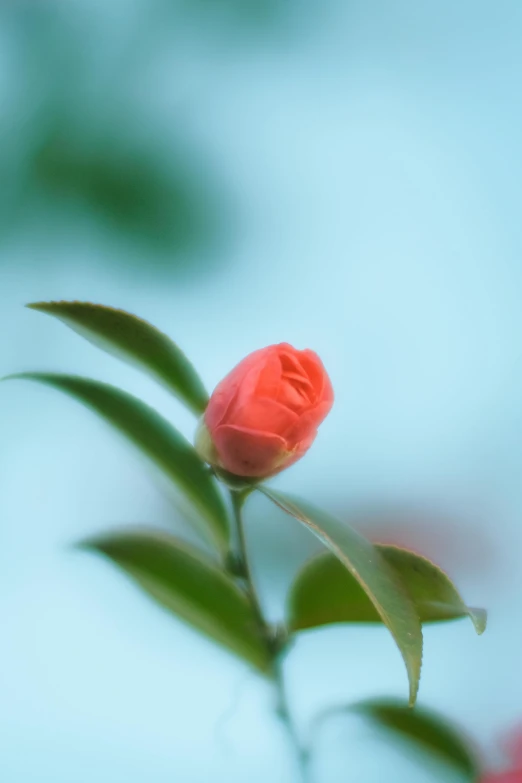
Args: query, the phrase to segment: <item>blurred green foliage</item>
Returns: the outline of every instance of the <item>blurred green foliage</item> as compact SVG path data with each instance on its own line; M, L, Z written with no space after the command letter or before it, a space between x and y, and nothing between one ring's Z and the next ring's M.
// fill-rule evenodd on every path
M0 196L0 242L22 236L34 235L52 244L56 237L66 235L84 246L94 241L123 243L123 253L110 254L149 271L160 268L180 273L199 272L224 261L226 244L234 229L224 177L217 173L217 166L180 127L160 127L133 96L133 81L140 70L140 59L154 56L157 37L165 47L165 37L161 28L161 16L153 8L137 30L132 26L120 36L118 57L106 57L107 41L96 51L92 44L93 30L82 30L80 14L57 4L28 3L0 10L0 19L5 22L4 33L11 44L10 72L14 80L9 96L0 96L2 102L0 168L4 190Z
M271 28L282 21L283 12L290 6L289 0L183 0L182 6L185 13L196 14L199 18L210 15L215 19L220 18L236 28L240 27L240 33L244 35L246 26L251 30L258 31Z
M88 211L108 230L122 234L141 245L145 254L185 254L192 250L202 249L218 240L219 226L217 204L208 182L202 182L189 158L182 160L181 154L173 155L131 138L122 127L121 135L96 133L90 129L82 130L65 125L47 133L35 150L28 168L27 196L33 192L58 206L65 201L79 209Z
M481 778L481 763L474 746L462 731L443 716L429 709L417 706L413 709L403 702L396 700L386 700L372 699L353 705L350 709L402 742L407 749L420 755L423 765L431 761L438 761L457 772L463 780L475 783Z

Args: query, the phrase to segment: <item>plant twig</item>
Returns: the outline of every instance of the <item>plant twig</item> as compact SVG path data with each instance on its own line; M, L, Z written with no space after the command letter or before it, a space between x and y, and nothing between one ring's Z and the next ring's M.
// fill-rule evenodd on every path
M302 745L298 735L290 712L282 667L282 661L284 657L284 649L279 654L275 661L275 682L277 697L277 702L276 711L281 721L285 727L290 740L295 751L301 775L302 783L308 783L310 770L309 763L309 751Z
M252 575L247 549L242 513L243 504L251 490L231 491L231 496L236 526L238 548L235 559L235 573L243 579L261 631L272 652L273 671L272 675L277 697L276 712L287 732L298 762L302 783L307 783L309 779L309 755L307 749L302 745L296 730L289 708L282 666L285 653L285 646L281 644L281 640L265 618Z
M263 612L252 575L247 551L245 533L242 515L242 511L243 505L250 490L236 491L231 490L231 496L235 519L238 547L238 551L236 557L236 565L240 574L243 579L259 624L266 638L270 640L271 634L271 630L264 617Z

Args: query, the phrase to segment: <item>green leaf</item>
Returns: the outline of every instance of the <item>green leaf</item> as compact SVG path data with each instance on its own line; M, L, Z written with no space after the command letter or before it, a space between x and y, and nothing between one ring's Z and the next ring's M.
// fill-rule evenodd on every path
M141 134L144 125L130 121L127 115L112 116L109 126L90 113L88 123L83 110L68 98L65 112L56 106L43 113L41 126L33 130L20 174L26 178L24 196L29 204L43 202L47 210L62 217L66 205L66 219L69 223L77 218L88 216L91 227L105 235L116 236L128 243L129 253L113 254L112 264L119 254L124 256L127 267L137 262L151 273L162 267L187 273L198 268L198 256L204 255L214 265L222 254L214 252L221 247L225 237L221 225L227 213L227 195L211 167L206 166L200 150L179 135L171 134L167 148L160 140ZM77 99L83 88L71 86Z
M96 412L122 433L170 478L189 499L205 523L202 532L207 538L215 543L223 554L227 552L228 532L228 519L225 506L215 481L193 448L175 428L154 410L135 397L120 389L94 380L73 376L45 373L23 373L8 377L12 379L25 379L40 382L67 393Z
M469 781L477 781L481 775L480 764L473 749L460 732L442 717L427 709L416 707L412 709L401 702L391 701L370 700L356 704L350 709L404 740L411 748L447 764L460 773Z
M396 574L373 545L361 535L347 525L303 500L260 486L260 490L283 510L304 524L331 550L363 588L381 618L392 634L402 655L407 670L410 689L410 702L414 704L418 689L422 658L422 628L414 605Z
M208 404L208 396L203 384L194 368L177 345L164 334L147 322L125 311L91 303L62 301L60 302L41 302L28 305L31 309L46 313L59 319L90 342L108 352L146 371L180 399L197 415L201 415Z
M382 619L367 594L356 579L342 565L337 558L328 553L318 556L307 563L298 575L291 589L288 605L288 621L291 628L296 631L332 623L381 623ZM486 628L486 614L484 610L467 607L449 578L442 570L425 558L412 552L393 546L375 545L381 555L396 572L414 602L421 622L431 622L451 620L469 615L479 635Z
M109 558L129 576L150 596L165 608L248 662L263 673L270 673L271 658L267 643L256 621L255 613L246 595L225 572L193 548L164 532L148 530L128 530L114 532L82 542L80 546L102 554Z

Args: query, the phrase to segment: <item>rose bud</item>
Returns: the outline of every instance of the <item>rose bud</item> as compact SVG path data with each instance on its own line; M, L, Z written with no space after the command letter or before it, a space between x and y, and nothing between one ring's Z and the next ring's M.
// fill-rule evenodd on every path
M333 405L333 390L329 378L319 357L311 350L298 351L286 342L255 351L242 360L218 385L212 395L196 435L196 450L205 461L238 476L264 478L275 474L299 460L311 446L317 434L317 429Z

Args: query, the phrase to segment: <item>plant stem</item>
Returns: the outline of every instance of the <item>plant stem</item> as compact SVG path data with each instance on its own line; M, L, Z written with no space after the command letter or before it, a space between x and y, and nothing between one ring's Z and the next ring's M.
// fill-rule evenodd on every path
M242 507L249 493L248 491L235 491L231 490L231 496L234 513L238 543L237 559L241 575L245 582L245 586L249 595L256 617L265 637L270 639L271 635L271 630L264 617L262 609L253 579L247 551L245 534L242 513Z
M277 697L276 712L287 732L298 762L302 783L306 783L309 779L309 758L307 750L302 746L292 719L287 698L282 667L285 650L281 645L274 630L266 620L253 579L248 556L242 513L242 507L250 490L237 491L231 490L231 497L236 527L238 549L236 563L240 574L243 579L260 628L272 651L273 671L272 675Z
M296 731L289 708L282 668L282 659L285 655L283 650L277 657L275 661L275 684L278 702L277 700L276 711L287 732L289 738L295 752L301 776L302 783L306 783L309 779L309 755L308 751L301 743Z

